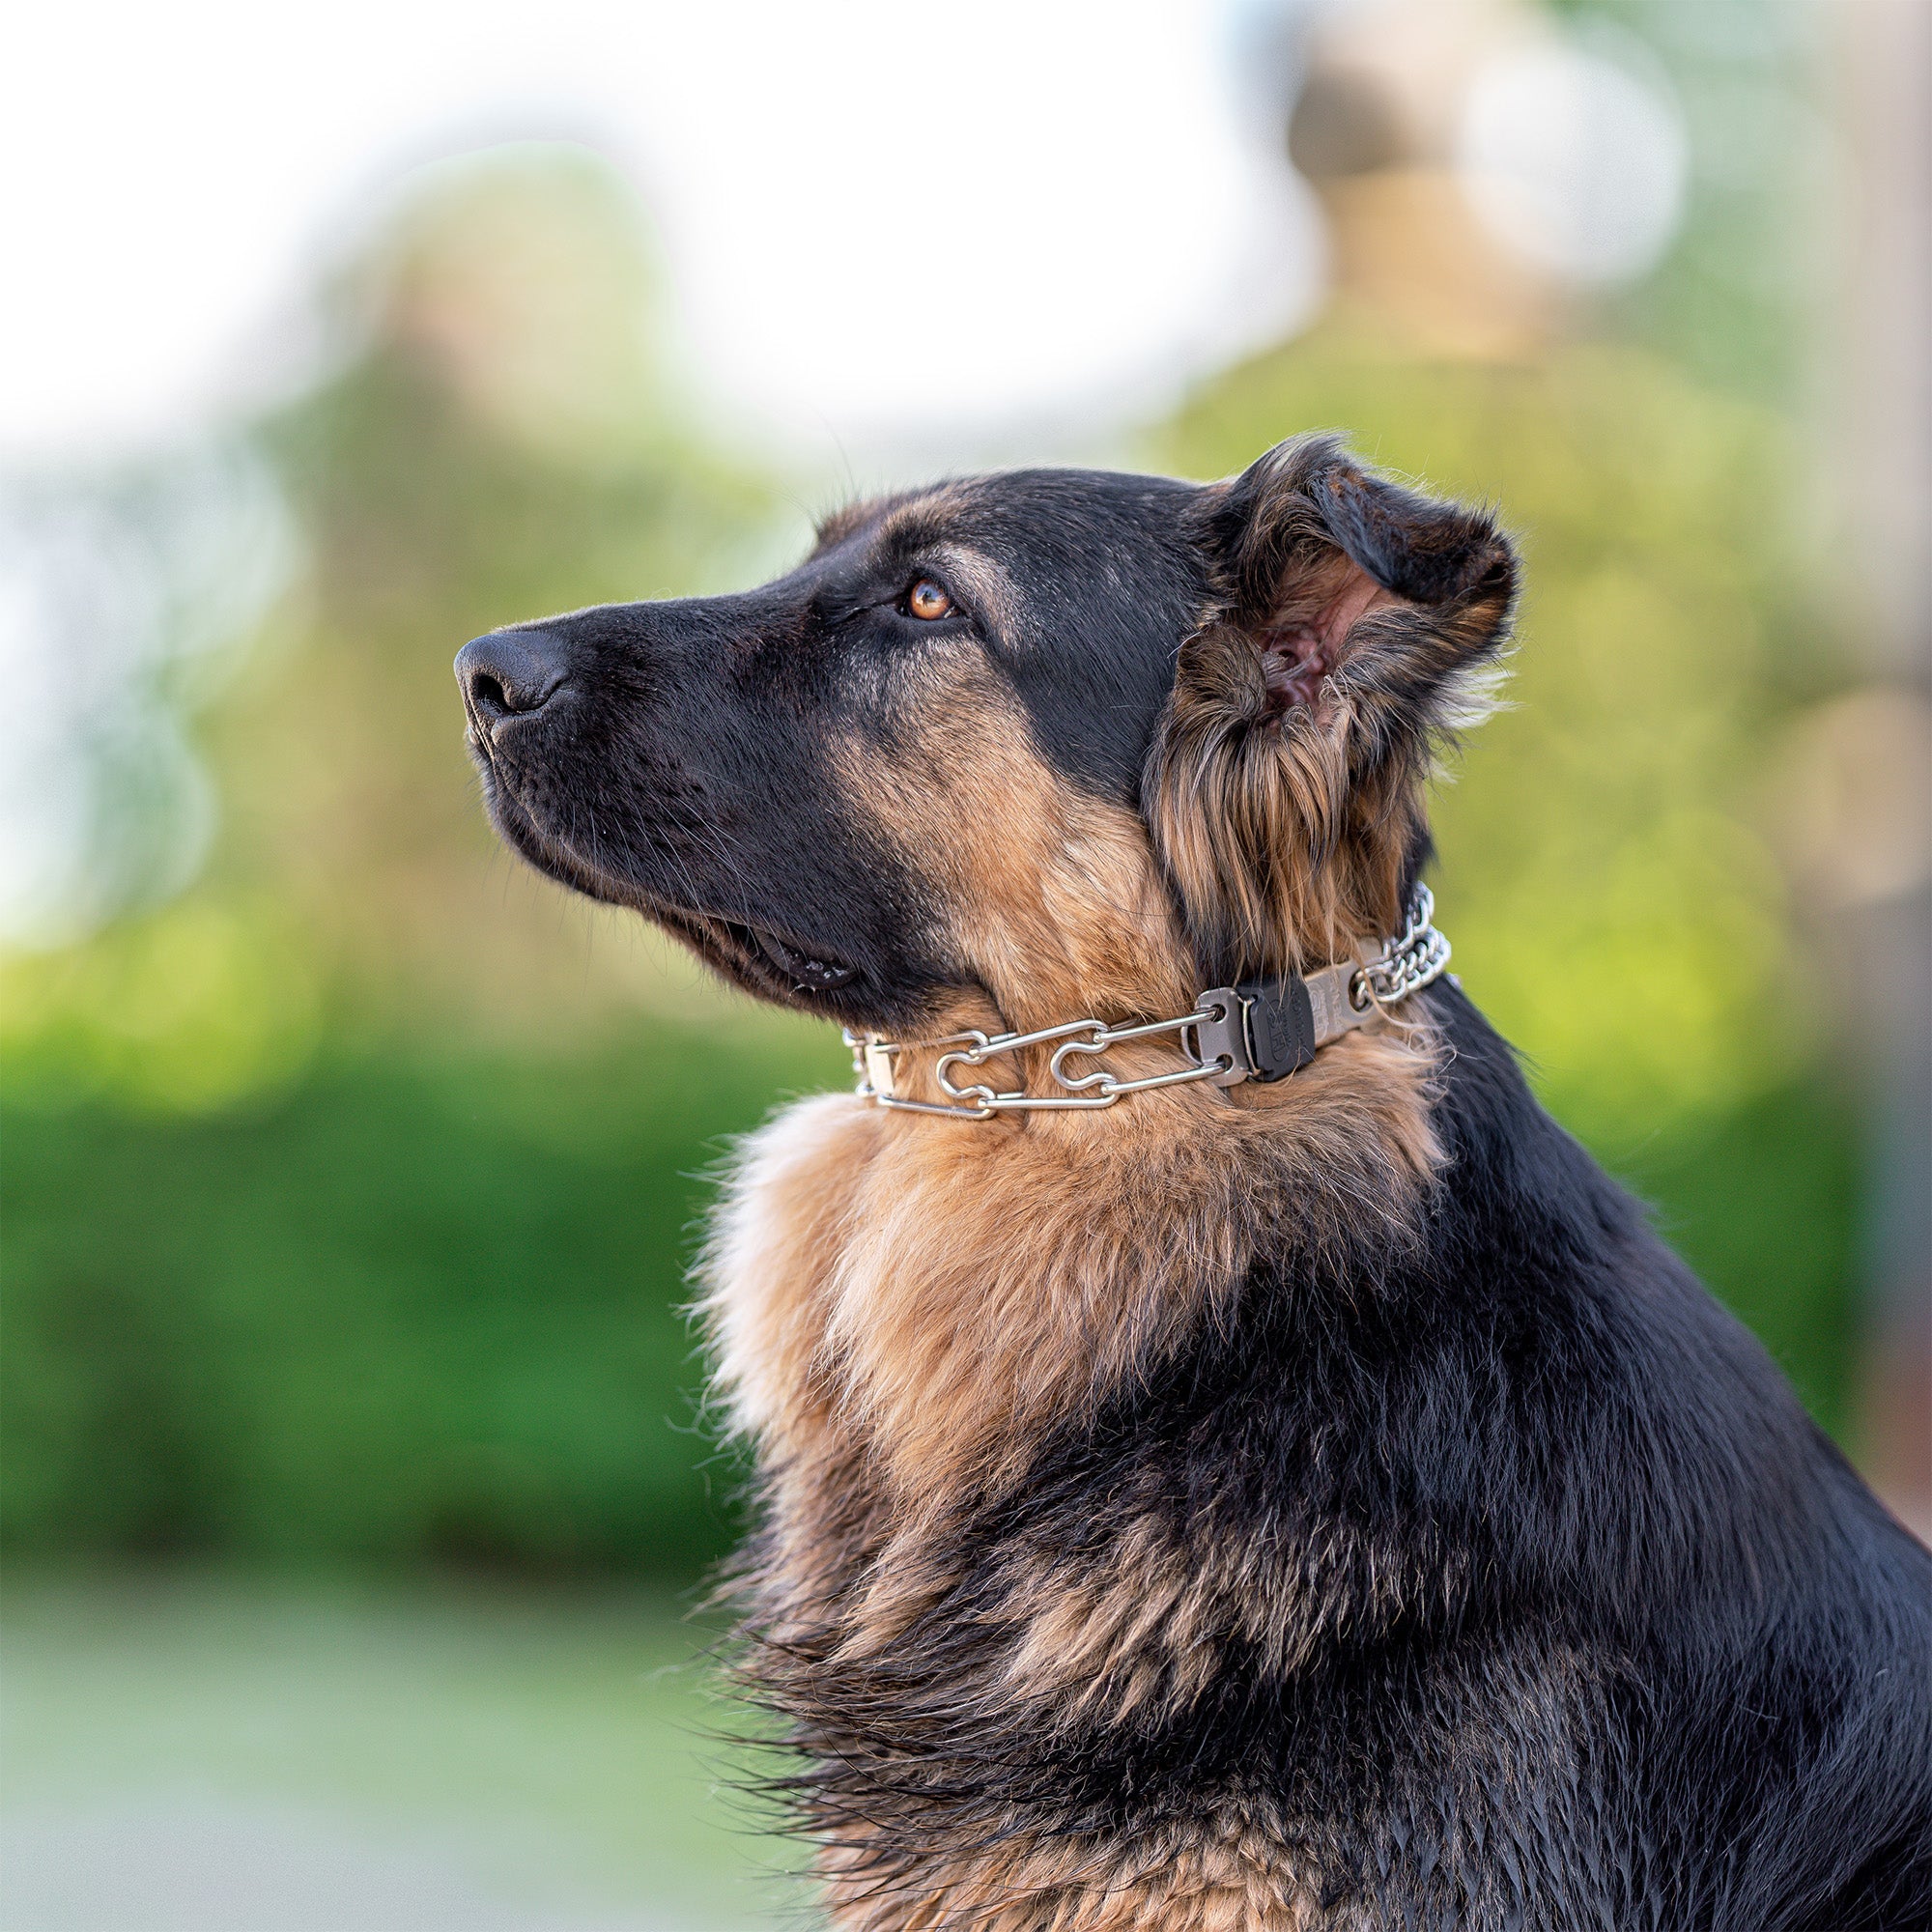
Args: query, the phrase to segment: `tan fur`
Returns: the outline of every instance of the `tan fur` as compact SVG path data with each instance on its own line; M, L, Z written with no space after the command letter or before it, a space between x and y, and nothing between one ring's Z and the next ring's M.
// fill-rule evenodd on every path
M1430 1120L1439 1045L1427 1023L1403 1015L1349 1036L1278 1086L1186 1086L1137 1094L1101 1113L1006 1115L981 1122L887 1112L852 1095L797 1104L745 1142L701 1270L719 1385L736 1429L759 1440L768 1514L755 1579L759 1632L779 1655L855 1686L881 1670L964 1588L947 1525L1011 1488L1048 1429L1079 1419L1224 1312L1270 1230L1255 1226L1256 1199L1307 1202L1307 1243L1405 1242L1442 1157ZM922 1035L1041 1027L1085 1016L1126 1023L1186 1012L1203 979L1198 935L1212 918L1235 923L1248 971L1315 967L1392 931L1420 820L1412 762L1362 781L1351 753L1360 719L1343 675L1276 726L1254 637L1217 620L1187 641L1151 771L1147 818L1073 789L1041 757L1016 701L970 640L949 639L884 674L895 729L841 753L842 797L927 887L942 947L978 983L936 1004ZM980 1607L994 1685L1054 1723L1126 1723L1188 1704L1214 1679L1224 1644L1250 1644L1286 1670L1317 1640L1328 1606L1282 1581L1160 1540L1148 1515L1084 1549L981 1551ZM838 1814L823 1865L834 1922L852 1931L1295 1932L1327 1923L1264 1819L1231 1814L1164 1840L931 1837L915 1869L895 1853L889 1822ZM1327 566L1282 603L1280 623L1312 627L1338 659L1406 620L1357 573ZM1010 608L1001 572L954 548L948 575L985 610ZM1186 1064L1171 1037L1110 1050L1107 1065L1128 1077ZM986 1070L987 1079L1048 1094L1047 1049L1031 1049ZM885 522L943 537L944 492L886 506ZM930 1048L901 1056L898 1091L937 1099ZM1305 1578L1360 1553L1297 1551Z
M1014 1592L1006 1608L1016 1619L1018 1639L1009 1653L1006 1675L1013 1693L1071 1718L1124 1721L1151 1703L1185 1704L1213 1679L1221 1636L1228 1629L1225 1578L1207 1573L1187 1551L1159 1547L1145 1527L1122 1537L1103 1558L1069 1577L1065 1565L1049 1558Z
M1233 1101L1213 1088L1179 1089L1121 1103L1110 1120L1042 1116L988 1132L936 1120L897 1119L867 1171L852 1177L852 1229L834 1274L825 1337L842 1400L905 1494L932 1498L960 1476L993 1482L1028 1454L1033 1432L1061 1413L1104 1395L1128 1367L1157 1357L1201 1317L1198 1305L1174 1300L1175 1284L1209 1293L1237 1284L1252 1255L1243 1179L1258 1163L1293 1170L1311 1196L1317 1179L1346 1188L1361 1213L1401 1221L1428 1172L1405 1168L1410 1152L1435 1153L1423 1104L1429 1063L1412 1045L1361 1037L1342 1044L1310 1069L1295 1103Z
M1407 867L1426 836L1422 790L1437 742L1477 722L1492 705L1501 667L1496 647L1514 597L1515 570L1506 542L1477 520L1414 535L1424 548L1447 538L1468 553L1442 604L1425 607L1384 589L1338 546L1304 491L1322 453L1287 444L1256 467L1275 473L1242 541L1246 561L1223 574L1220 601L1184 643L1150 766L1145 810L1196 944L1233 959L1238 975L1305 971L1343 953L1351 935L1388 933L1399 916ZM1331 496L1359 503L1371 486L1346 467L1325 475Z
M1323 1914L1264 1823L1232 1812L1181 1836L1126 1846L1116 1840L1018 1838L922 1870L917 1891L883 1881L871 1870L863 1845L831 1854L824 1861L830 1918L841 1932L1314 1932L1318 1926L1344 1932L1343 1922Z
M966 958L1005 1024L1022 1030L1091 1012L1179 1011L1193 990L1185 944L1140 819L1126 810L1076 793L1053 775L1037 752L1013 699L972 644L929 657L905 701L904 748L892 759L854 743L842 757L844 795L931 882L949 923L947 938Z
M1009 1475L1042 1424L1104 1394L1130 1366L1156 1357L1201 1317L1195 1294L1233 1287L1252 1258L1245 1204L1256 1166L1278 1171L1300 1195L1400 1229L1439 1157L1428 1119L1435 1046L1423 1029L1353 1035L1278 1088L1179 1088L1132 1096L1101 1116L1037 1114L975 1124L881 1112L859 1100L812 1100L749 1142L708 1267L713 1340L735 1417L783 1457L813 1453L827 1427L860 1435L896 1497L937 1508L959 1482L995 1483ZM1072 792L1033 753L1022 723L968 657L950 675L933 727L895 763L852 758L850 796L932 876L996 1013L934 1015L934 1032L991 1021L1022 1030L1087 1015L1147 1019L1188 1010L1195 977L1144 827L1131 813ZM1109 1058L1125 1074L1183 1065L1178 1045L1150 1042ZM1023 1056L1029 1091L1049 1092L1043 1051Z
M1224 623L1212 623L1185 641L1157 750L1148 808L1154 837L1187 905L1216 909L1245 971L1257 975L1307 970L1345 954L1350 935L1387 933L1399 923L1404 861L1421 825L1412 770L1398 768L1380 783L1362 786L1352 769L1351 741L1360 722L1344 679L1330 676L1319 701L1274 719L1255 637ZM1334 588L1349 607L1342 650L1356 623L1393 606L1363 597L1358 584Z

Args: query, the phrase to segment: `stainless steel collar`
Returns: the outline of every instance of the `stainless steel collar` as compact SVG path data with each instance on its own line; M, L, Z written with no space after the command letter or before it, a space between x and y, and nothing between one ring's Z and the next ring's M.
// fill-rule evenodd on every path
M898 1043L844 1033L853 1054L858 1094L888 1108L980 1121L1003 1112L1093 1110L1109 1107L1128 1094L1205 1081L1224 1087L1280 1080L1311 1062L1316 1053L1443 975L1452 953L1448 940L1433 926L1433 895L1418 883L1401 934L1381 949L1315 972L1205 990L1186 1015L1116 1027L1088 1017L1026 1033L987 1034L975 1030L929 1041ZM1098 1057L1116 1044L1172 1033L1192 1064L1175 1072L1123 1080L1102 1065L1070 1071L1071 1056ZM1054 1043L1048 1070L1065 1094L1040 1097L953 1076L953 1069L980 1069L993 1059L1021 1049ZM915 1100L896 1092L895 1063L900 1055L926 1048L939 1051L932 1071L945 1101Z

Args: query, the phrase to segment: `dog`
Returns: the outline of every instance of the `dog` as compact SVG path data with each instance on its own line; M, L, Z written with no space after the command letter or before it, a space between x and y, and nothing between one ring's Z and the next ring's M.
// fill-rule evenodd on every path
M1425 784L1443 743L1481 714L1508 639L1519 565L1494 517L1399 487L1322 436L1290 440L1219 484L1045 469L950 482L843 511L793 573L742 595L595 608L490 634L458 655L470 743L500 836L554 879L657 923L743 990L845 1027L860 1088L793 1104L742 1146L702 1266L705 1316L729 1425L756 1445L757 1525L732 1582L744 1606L743 1675L797 1753L781 1789L816 1852L826 1913L844 1932L1249 1932L1249 1928L1899 1928L1932 1925L1932 1557L1889 1517L1804 1413L1773 1363L1530 1094L1511 1052L1449 976L1425 892Z

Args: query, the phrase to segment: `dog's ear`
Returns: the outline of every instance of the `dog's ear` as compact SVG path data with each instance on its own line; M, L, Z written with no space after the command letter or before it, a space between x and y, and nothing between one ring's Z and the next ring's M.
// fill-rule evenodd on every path
M1341 955L1350 941L1399 929L1401 905L1428 846L1422 794L1436 741L1479 715L1503 647L1517 582L1514 552L1491 516L1416 495L1353 464L1333 437L1310 437L1279 444L1235 480L1206 489L1190 514L1214 601L1202 625L1181 646L1174 690L1153 745L1145 794L1152 835L1179 894L1203 972L1218 980L1308 967Z

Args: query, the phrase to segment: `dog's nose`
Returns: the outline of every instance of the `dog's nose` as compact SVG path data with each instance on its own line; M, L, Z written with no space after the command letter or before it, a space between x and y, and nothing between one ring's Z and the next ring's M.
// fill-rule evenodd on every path
M504 719L541 710L564 681L567 667L564 641L544 629L532 628L488 634L466 644L455 658L455 673L473 715L485 724L493 725Z

